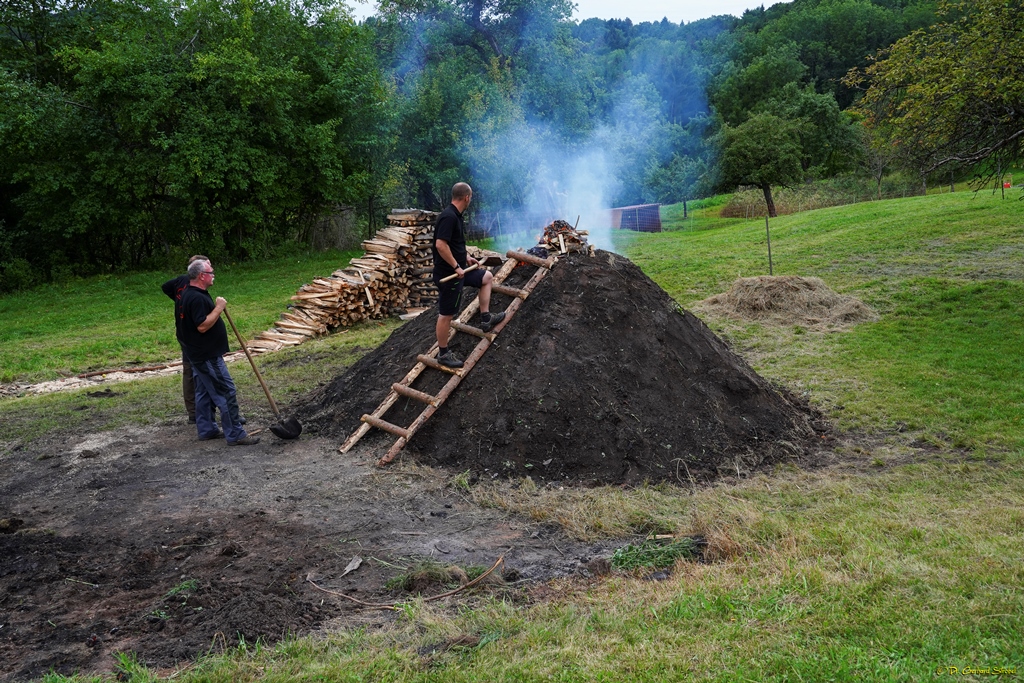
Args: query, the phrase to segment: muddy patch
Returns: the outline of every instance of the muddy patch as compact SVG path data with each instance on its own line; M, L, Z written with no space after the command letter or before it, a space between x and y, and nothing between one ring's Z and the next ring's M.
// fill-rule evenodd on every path
M443 475L416 466L377 471L367 453L357 451L341 458L333 440L305 438L284 443L266 434L258 447L232 448L221 442L197 442L192 428L184 425L74 436L4 454L0 496L0 681L25 681L53 670L62 673L111 671L116 652L134 652L145 665L164 670L247 641L276 642L288 634L308 634L323 627L378 626L394 618L389 611L363 609L317 589L309 582L371 603L408 599L409 592L388 583L417 561L469 568L486 567L505 554L505 567L534 582L580 572L591 556L609 554L614 546L578 544L557 531L493 510L482 510L459 496ZM356 555L362 560L356 570L344 573Z

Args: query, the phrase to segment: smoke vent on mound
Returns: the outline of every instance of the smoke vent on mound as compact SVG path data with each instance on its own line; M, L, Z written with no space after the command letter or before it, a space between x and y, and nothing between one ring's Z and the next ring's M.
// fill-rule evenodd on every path
M800 453L814 444L817 413L757 375L697 318L680 307L627 258L598 250L595 257L579 254L565 255L540 284L458 389L410 441L404 455L428 464L501 476L528 476L542 480L592 481L610 483L670 480L712 480L724 473L735 474ZM395 331L388 340L327 385L309 395L296 409L307 428L342 440L359 425L360 416L373 410L432 342L436 316L429 311ZM409 424L422 407L400 401L386 416L394 424ZM436 373L421 376L413 387L433 394L447 379ZM382 454L394 438L374 432L359 445ZM474 341L458 334L451 345L464 356ZM500 310L509 301L495 294L491 309Z

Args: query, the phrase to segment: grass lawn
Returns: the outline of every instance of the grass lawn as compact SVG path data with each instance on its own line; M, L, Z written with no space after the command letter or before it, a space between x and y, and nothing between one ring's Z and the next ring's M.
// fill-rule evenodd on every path
M43 286L29 291L0 296L0 382L38 382L93 370L157 363L180 358L180 350L174 336L173 305L160 288L162 283L185 272L155 272L87 278ZM258 263L214 263L218 278L210 293L227 298L233 320L247 339L268 328L278 317L300 285L347 265L356 252L333 251L289 256Z
M893 681L1011 679L1024 673L1024 399L1021 388L1024 202L959 192L841 207L782 217L770 223L775 273L820 277L835 290L861 299L880 313L880 321L833 334L711 318L706 321L765 376L805 392L831 415L847 435L835 466L809 471L787 466L734 483L696 491L672 486L557 490L489 483L467 486L466 494L481 504L507 508L585 539L623 535L638 516L679 531L713 538L717 560L706 564L680 563L665 582L620 573L603 580L564 579L550 583L531 601L472 596L452 605L411 601L394 624L381 630L355 630L287 641L271 648L246 642L163 680L188 681L737 681ZM736 277L767 274L765 222L704 218L701 226L655 234L616 234L617 245L685 307L726 289ZM74 340L54 320L40 334L28 334L27 300L42 308L77 308L84 290L99 302L88 320L126 320L98 281L67 291L44 289L0 300L1 312L16 311L22 337L5 336L4 358L25 358L35 344L39 367L21 359L15 377L50 377L65 366L47 359ZM274 359L289 396L349 363L391 329L372 324L284 352L332 362L291 364ZM253 321L250 333L270 323L302 278L257 292L253 279L289 271L286 263L262 268L218 269L218 284ZM40 413L73 414L77 396L0 400L3 427L0 448L55 427L37 425ZM154 420L178 401L174 382L130 382L139 404L129 419ZM151 300L152 334L170 335L169 305L157 288ZM126 359L134 359L149 333L134 321L121 327ZM421 657L419 648L468 633L479 643ZM150 681L157 677L124 656L121 680ZM161 281L155 274L131 284L140 297ZM75 366L113 365L99 350ZM965 669L988 670L988 674L962 676Z

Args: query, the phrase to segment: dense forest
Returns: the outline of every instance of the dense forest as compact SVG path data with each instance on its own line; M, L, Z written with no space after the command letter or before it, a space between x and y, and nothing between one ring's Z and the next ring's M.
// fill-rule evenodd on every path
M313 223L341 206L353 207L367 230L392 206L441 207L453 182L465 179L475 187L474 211L502 216L576 215L610 206L687 200L744 185L760 188L770 209L772 188L851 174L879 178L886 172L933 173L957 153L959 169L991 157L946 147L934 137L905 145L907 70L896 68L894 44L911 43L903 62L917 65L927 80L925 52L983 20L971 9L985 5L999 13L1010 42L1021 42L1017 0L980 0L976 3L929 0L799 0L689 23L633 23L628 19L572 21L569 0L382 0L377 15L357 24L343 3L321 0L6 0L0 17L0 292L71 276L182 263L189 252L236 259L260 257L287 243L308 241ZM994 152L1016 154L1013 141Z

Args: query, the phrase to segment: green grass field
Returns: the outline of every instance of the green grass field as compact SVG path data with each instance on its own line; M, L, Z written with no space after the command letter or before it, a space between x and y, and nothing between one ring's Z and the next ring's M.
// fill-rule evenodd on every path
M704 534L714 541L718 559L708 564L679 563L669 580L656 582L621 573L601 581L559 580L548 585L545 599L522 603L479 596L451 605L410 602L395 623L381 630L354 630L267 646L243 644L160 680L213 681L827 681L1012 680L1024 673L1024 399L1021 388L1024 318L1024 206L1016 191L1005 200L987 193L951 193L833 208L778 218L770 223L774 273L821 277L835 291L860 298L882 316L845 332L819 332L715 319L706 320L766 377L808 394L847 434L833 466L811 470L789 467L700 491L670 486L557 491L481 483L466 490L474 500L558 524L581 539L621 535L638 515L679 532ZM125 360L174 357L168 305L158 290L132 317L104 292L136 293L140 299L164 277L153 274L0 298L0 312L17 320L18 333L3 331L3 365L8 377L39 378ZM727 289L736 277L768 274L765 223L704 218L699 227L649 235L617 234L617 245L685 307ZM392 325L371 324L264 359L279 369L289 397L345 366L386 335ZM218 282L252 321L252 331L268 324L301 280L277 284L288 263L228 270L218 267ZM73 395L0 400L0 452L60 426L82 400ZM178 404L174 381L129 382L130 415L94 414L84 424L101 427L121 420L158 421ZM45 328L33 333L32 310L93 310L82 318L98 330L119 329L75 355L59 355L80 342L53 311ZM418 648L468 633L480 642L423 658ZM121 680L150 681L158 676L124 657ZM331 361L295 367L284 360L302 355ZM258 387L240 388L242 397L257 397ZM267 276L273 283L262 288L252 281Z
M0 382L37 382L92 370L151 364L181 357L174 335L172 301L159 289L162 283L185 272L184 263L181 272L153 272L79 279L0 297L0 317L5 322L0 329ZM325 276L344 266L357 252L331 252L282 257L269 262L232 264L214 263L218 278L210 293L227 298L232 317L242 334L248 338L270 327L299 286L319 276Z

